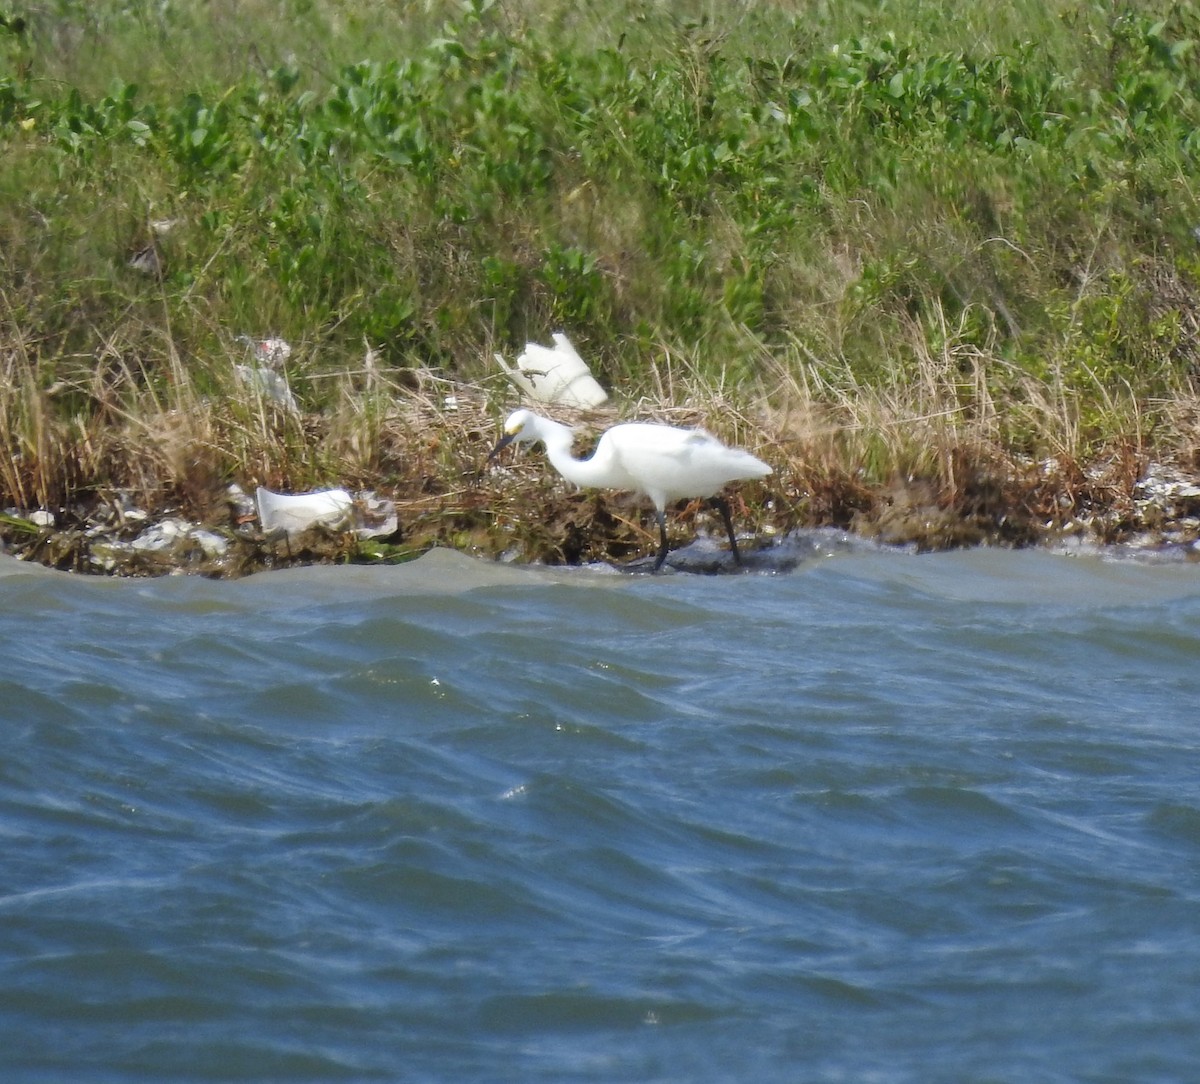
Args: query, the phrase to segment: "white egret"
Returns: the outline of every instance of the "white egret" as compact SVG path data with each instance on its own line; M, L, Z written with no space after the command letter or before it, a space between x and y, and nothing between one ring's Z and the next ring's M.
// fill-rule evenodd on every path
M592 457L580 460L572 455L572 429L523 408L512 413L505 422L504 435L487 458L495 458L502 449L512 442L543 442L552 465L565 479L579 487L618 489L646 495L655 505L661 541L652 571L658 571L666 559L668 548L665 511L669 504L684 498L708 497L722 515L736 563L742 564L733 529L728 502L717 493L732 481L763 478L773 472L771 467L745 450L728 447L706 431L652 423L621 423L603 433Z

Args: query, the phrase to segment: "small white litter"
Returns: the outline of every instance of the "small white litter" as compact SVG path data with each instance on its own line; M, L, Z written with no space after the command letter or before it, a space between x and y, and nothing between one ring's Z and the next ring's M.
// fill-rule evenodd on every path
M263 531L268 534L282 529L290 535L297 534L317 524L335 528L348 525L353 511L353 499L344 489L337 489L299 494L280 494L258 486L256 496L260 523Z
M525 350L516 360L516 367L510 366L499 353L495 354L496 360L515 385L533 399L545 403L555 403L587 409L598 406L607 400L607 394L594 377L565 334L553 333L554 348L527 342Z
M239 336L240 340L248 343L252 346L256 358L260 363L272 368L277 368L289 359L292 353L292 346L287 341L277 337L272 337L264 339L252 339L248 336Z
M163 260L154 244L149 244L140 247L132 253L127 262L129 267L145 275L160 277L165 269Z
M378 538L390 536L396 532L399 526L398 515L393 501L377 497L373 492L367 491L359 494L355 506L355 527L357 535L361 538Z
M235 365L235 371L240 381L265 400L281 407L290 413L299 413L299 408L284 375L269 369L240 365Z

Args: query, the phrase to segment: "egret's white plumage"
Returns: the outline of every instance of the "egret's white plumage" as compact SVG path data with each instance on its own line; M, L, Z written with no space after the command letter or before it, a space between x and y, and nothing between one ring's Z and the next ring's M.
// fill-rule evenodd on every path
M651 423L621 423L604 432L591 458L580 460L572 455L572 430L567 426L521 408L505 421L504 434L489 459L511 442L543 442L552 465L567 480L580 487L625 490L646 495L654 504L660 529L661 542L654 568L660 568L667 554L665 511L672 502L685 498L711 497L722 514L736 561L741 562L726 502L716 494L727 484L739 480L763 478L771 473L771 467L745 450L728 447L706 431Z

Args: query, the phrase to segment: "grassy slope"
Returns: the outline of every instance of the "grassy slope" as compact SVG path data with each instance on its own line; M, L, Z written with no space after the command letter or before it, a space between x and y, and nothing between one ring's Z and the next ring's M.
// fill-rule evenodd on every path
M1140 454L1194 455L1199 210L1194 181L1200 145L1200 9L1191 3L1013 2L962 14L955 3L616 3L604 9L552 0L474 6L336 1L181 4L0 1L0 316L0 435L13 453L0 464L0 505L60 508L125 487L150 502L200 507L223 481L301 487L330 482L450 490L505 401L488 359L563 326L623 401L645 410L687 403L725 434L767 448L781 465L778 495L796 520L845 522L893 477L928 480L933 504L967 510L1027 461L1057 456L1060 486L1080 488L1088 465L1111 464L1104 486L1127 487ZM297 346L288 373L308 417L280 419L236 384L237 333L280 334ZM492 390L466 418L438 414L440 378ZM1037 517L1055 514L1038 482L1033 500L999 488L984 515L1021 499ZM127 256L149 243L165 262L161 279L131 270ZM159 237L150 222L178 223Z

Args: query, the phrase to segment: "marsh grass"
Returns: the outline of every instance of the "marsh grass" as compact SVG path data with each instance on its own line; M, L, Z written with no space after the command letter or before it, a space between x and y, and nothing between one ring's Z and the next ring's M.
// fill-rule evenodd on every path
M520 504L560 494L554 482L517 465L510 496L465 481L513 398L488 361L565 328L615 396L593 425L631 414L704 425L771 458L778 474L751 497L758 523L859 525L904 502L985 525L1022 520L1011 541L1128 489L1148 456L1197 465L1200 262L1196 178L1200 148L1200 9L1194 3L1024 2L970 10L924 0L878 5L621 1L604 10L553 0L392 5L363 0L189 4L0 0L0 431L0 507L70 511L116 495L202 515L228 483L299 489L336 483L385 489L441 540L526 530L564 559L587 553L585 524L608 518L614 545L639 544L637 519L591 497L569 497L556 527L521 526ZM242 337L282 336L296 347L285 372L301 411L281 410L238 380L234 366L248 362Z

